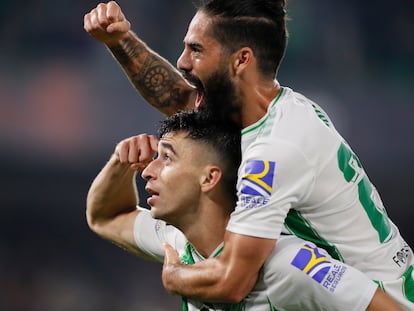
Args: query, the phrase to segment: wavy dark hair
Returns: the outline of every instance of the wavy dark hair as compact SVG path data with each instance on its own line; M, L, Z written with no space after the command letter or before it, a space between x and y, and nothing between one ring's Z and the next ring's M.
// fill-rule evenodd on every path
M211 0L209 1L204 1L198 6L197 10L212 18L211 36L219 42L227 52L232 53L246 46L250 47L255 54L257 59L259 72L266 77L275 78L286 49L288 36L286 25L287 16L286 11L286 0Z

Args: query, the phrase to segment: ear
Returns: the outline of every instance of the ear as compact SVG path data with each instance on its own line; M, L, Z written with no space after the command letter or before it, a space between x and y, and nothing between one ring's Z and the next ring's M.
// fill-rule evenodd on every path
M239 50L233 54L233 69L236 75L237 74L238 74L245 70L252 62L254 55L252 49L248 47L244 47Z
M221 179L222 175L222 171L218 166L210 165L205 167L204 171L200 178L201 178L200 181L201 191L206 192L208 192L214 189L217 185Z

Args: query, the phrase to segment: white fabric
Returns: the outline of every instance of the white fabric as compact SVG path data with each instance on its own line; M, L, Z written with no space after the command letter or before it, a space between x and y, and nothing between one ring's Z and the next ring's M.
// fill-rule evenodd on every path
M242 163L239 170L238 187L238 204L230 219L227 230L240 234L279 240L281 232L287 232L312 241L328 250L332 256L366 273L371 279L385 282L398 280L414 263L413 252L401 236L397 228L388 217L378 193L369 180L359 160L341 136L335 129L326 113L313 102L288 88L282 88L278 96L270 105L267 113L261 120L242 130ZM395 298L407 302L401 289ZM414 310L414 303L408 302L409 306Z
M184 300L183 310L243 310L250 311L301 310L308 311L323 310L329 311L340 310L365 310L372 298L377 286L373 281L357 270L331 258L323 251L317 248L311 243L305 242L293 236L281 236L277 242L277 246L266 261L258 281L252 292L238 305L231 305L210 304L192 300ZM183 234L177 229L162 221L153 219L148 210L142 209L135 221L134 232L135 239L138 247L158 261L162 262L164 256L162 246L164 242L171 244L178 252L183 261L188 263L188 254L196 263L204 259L189 243ZM211 256L216 256L221 250L223 246L221 243ZM317 270L321 274L314 274Z

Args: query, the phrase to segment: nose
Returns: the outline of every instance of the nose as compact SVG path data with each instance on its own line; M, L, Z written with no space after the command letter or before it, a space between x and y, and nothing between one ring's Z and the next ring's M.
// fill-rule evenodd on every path
M156 158L155 160L151 161L142 172L141 175L141 176L144 180L148 181L156 177L156 171L157 163L155 162L158 162Z
M190 72L192 69L189 53L187 48L184 48L184 49L177 61L177 68L184 71Z

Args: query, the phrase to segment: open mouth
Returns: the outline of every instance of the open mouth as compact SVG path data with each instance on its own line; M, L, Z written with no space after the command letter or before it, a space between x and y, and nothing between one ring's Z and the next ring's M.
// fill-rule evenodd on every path
M157 198L158 198L159 194L160 193L156 192L150 188L149 187L145 187L145 190L148 192L149 196L147 199L147 204L151 206L152 206Z
M195 108L198 108L202 106L203 102L203 93L199 90L197 90L197 94L195 102Z
M182 74L184 78L189 84L195 88L197 93L196 95L195 104L195 108L198 108L202 106L203 102L203 94L204 92L202 82L195 76L187 72L183 71L182 70Z

